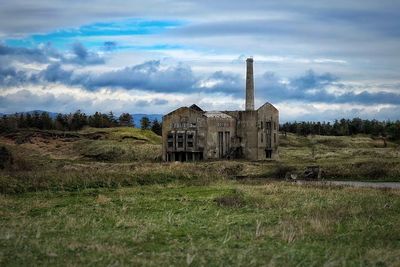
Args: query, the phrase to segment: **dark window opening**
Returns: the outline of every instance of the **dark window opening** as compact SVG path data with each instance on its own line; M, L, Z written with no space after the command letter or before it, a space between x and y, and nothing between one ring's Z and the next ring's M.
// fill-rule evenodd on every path
M174 143L174 137L173 133L168 133L167 138L168 148L172 148Z
M183 162L188 161L192 161L203 160L203 153L201 152L169 152L168 154L167 152L166 159L168 161L179 161Z
M266 137L265 135L266 139L265 138L266 142L266 146L267 148L271 148L272 146L272 137L271 132L272 134L272 128L271 128L272 126L270 120L269 122L265 122L265 131Z
M224 144L223 142L224 132L218 132L218 158L222 158L223 156L223 152L224 152L223 150Z
M272 149L267 149L265 150L266 154L266 158L272 158Z
M271 133L271 122L266 122L265 125L266 133L269 134Z
M177 147L179 148L183 148L184 138L183 134L178 134L177 137Z

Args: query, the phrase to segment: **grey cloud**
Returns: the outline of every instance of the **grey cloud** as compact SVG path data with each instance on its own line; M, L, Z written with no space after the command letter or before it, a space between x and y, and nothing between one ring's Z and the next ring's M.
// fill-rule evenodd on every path
M72 46L72 51L74 55L72 58L65 59L63 60L67 63L71 63L79 65L89 65L104 64L105 62L104 58L100 57L98 53L96 53L88 51L86 47L82 44L78 42L75 42Z
M3 65L7 65L12 64L16 62L31 63L47 63L52 62L55 60L64 63L80 65L90 65L101 64L105 63L104 58L100 57L98 53L93 52L89 51L80 43L74 43L72 47L72 56L68 56L56 50L50 43L41 45L37 47L32 48L20 47L14 47L10 46L0 43L0 63Z
M0 42L0 63L4 64L6 63L11 63L15 61L19 61L27 63L36 62L41 63L45 63L49 61L49 58L54 58L59 59L63 56L53 48L52 48L50 44L42 45L38 47L33 48L17 47L8 46Z
M27 90L21 90L12 94L4 95L0 96L0 110L5 113L10 112L16 112L19 110L24 110L29 111L27 110L41 109L38 107L52 107L52 103L56 102L56 99L53 94L37 95Z
M4 86L5 87L17 86L26 84L31 83L36 81L36 79L25 72L26 71L18 70L11 66L8 67L0 65L0 85Z
M197 92L210 93L220 93L242 98L244 93L244 78L239 75L227 72L218 71L206 76L195 75L189 65L178 64L166 66L155 60L137 65L99 74L87 73L77 73L71 70L64 69L60 63L52 63L44 70L36 74L29 75L23 71L19 71L13 68L0 69L0 84L4 86L11 86L32 83L40 83L47 82L78 86L91 90L104 87L115 88L134 89L157 92L170 93L193 93ZM305 74L290 79L285 82L273 73L268 72L256 77L256 96L274 103L284 101L301 101L307 103L319 102L324 103L387 104L400 105L400 94L395 91L384 91L372 92L365 90L360 93L349 92L337 95L329 92L327 87L334 86L345 89L347 85L336 76L330 73L319 73L309 70Z
M393 31L398 32L397 11L400 7L400 3L391 0L379 1L370 0L348 1L342 0L326 3L322 1L309 1L303 0L294 2L289 0L273 1L255 0L250 3L242 1L221 0L217 1L213 0L198 1L194 0L177 0L165 2L164 0L134 1L115 0L111 6L107 0L98 0L87 2L82 2L55 0L43 0L37 1L15 0L2 3L0 10L0 32L9 35L18 34L16 35L47 32L62 28L78 27L84 24L102 21L107 21L130 17L153 18L169 18L198 21L201 26L205 22L213 22L216 27L214 32L224 33L224 31L219 31L221 18L230 18L234 21L252 17L263 18L274 18L290 20L292 27L298 26L306 21L310 27L322 24L322 28L329 29L334 25L354 27L358 30L372 29L381 34L387 32L391 35ZM263 25L252 24L254 28L238 25L240 32L251 32L260 27L264 29L275 22L270 20ZM225 24L227 32L236 30ZM48 23L49 19L53 23Z
M232 94L237 95L243 93L244 80L242 76L232 73L220 71L216 71L204 79L200 80L200 84L205 84L211 83L212 85L207 87L203 87L199 86L201 90L212 92L222 92L226 94Z
M333 121L340 118L354 118L356 117L364 119L390 120L398 120L400 112L400 106L391 107L387 108L383 108L377 111L372 111L365 108L341 109L328 109L323 111L319 110L312 106L308 108L313 111L307 114L292 115L282 114L280 118L282 122L291 121Z
M38 77L48 82L58 82L66 84L71 84L73 73L73 71L69 71L65 70L62 68L60 63L54 63L49 65L46 69L40 72L37 76Z
M167 100L163 99L155 99L151 101L151 104L154 105L165 105L169 103Z
M89 88L108 87L122 87L128 89L132 89L139 88L147 90L162 92L184 92L190 90L196 82L196 79L190 67L180 64L174 66L162 67L160 61L150 61L131 67L127 67L122 69L97 75L93 75L85 82L85 86Z
M339 78L329 73L318 74L311 70L308 70L303 76L292 78L286 83L282 83L280 78L279 78L272 73L266 73L260 78L257 80L259 85L256 91L262 97L272 101L272 102L291 101L302 101L308 103L316 102L327 103L345 103L368 104L389 104L400 105L400 94L398 93L382 91L378 92L373 92L363 91L359 93L350 92L337 95L327 91L327 86L335 86L345 88L346 84L340 82Z

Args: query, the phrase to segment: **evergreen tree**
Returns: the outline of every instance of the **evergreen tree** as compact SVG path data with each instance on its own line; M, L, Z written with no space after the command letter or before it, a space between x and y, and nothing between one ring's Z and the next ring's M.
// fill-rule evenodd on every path
M127 113L122 113L119 117L119 125L121 126L125 126L134 127L133 118L131 114Z
M115 117L112 111L111 110L108 114L108 115L109 127L114 127L118 125L117 119Z
M162 125L157 121L159 120L155 119L154 120L152 123L151 130L155 133L160 136L162 135Z
M74 114L70 114L68 122L68 126L69 130L79 130L83 128L84 126L88 125L87 121L87 117L85 113L83 113L79 110L77 110Z
M68 129L68 119L67 115L64 115L60 113L56 116L54 124L55 125L55 129L59 130L63 130L64 131Z
M140 121L142 131L143 130L148 130L150 127L150 121L148 117L144 116L145 117L142 117Z
M51 118L47 112L43 112L40 114L40 118L42 129L44 129L48 130L53 129L53 122Z

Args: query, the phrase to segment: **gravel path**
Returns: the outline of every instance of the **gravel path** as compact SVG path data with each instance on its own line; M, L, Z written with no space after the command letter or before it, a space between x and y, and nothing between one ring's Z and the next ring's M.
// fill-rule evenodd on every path
M301 184L299 185L305 184L328 185L326 186L333 185L340 185L356 187L380 188L400 189L400 182L370 182L350 181L311 181L299 180L294 183L299 184Z

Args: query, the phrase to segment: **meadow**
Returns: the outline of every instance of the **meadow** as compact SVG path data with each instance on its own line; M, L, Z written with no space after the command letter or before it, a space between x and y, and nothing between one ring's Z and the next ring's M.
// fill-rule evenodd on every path
M280 159L275 161L251 162L241 160L179 163L164 163L160 161L160 138L151 132L131 128L87 129L75 132L25 130L1 134L0 144L11 152L12 159L4 162L4 169L0 170L0 266L40 265L100 265L119 266L132 265L155 266L322 266L398 266L400 259L400 190L383 190L334 186L299 185L291 181L284 181L288 173L301 176L306 166L320 165L325 180L400 181L399 145L366 136L342 137L316 136L301 137L294 135L281 136Z

